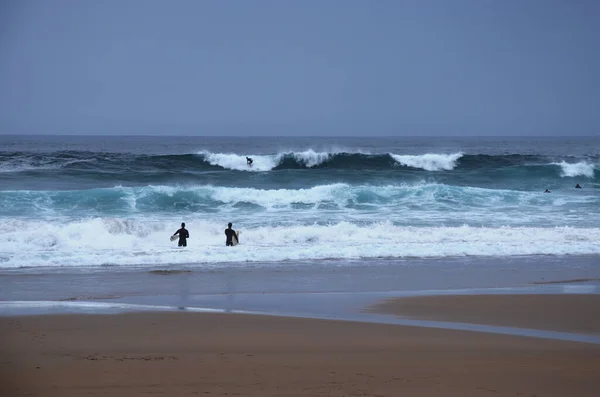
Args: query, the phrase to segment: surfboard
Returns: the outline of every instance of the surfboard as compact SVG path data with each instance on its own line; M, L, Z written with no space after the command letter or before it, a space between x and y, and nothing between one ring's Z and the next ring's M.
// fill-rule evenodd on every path
M241 233L241 231L237 231L232 238L232 246L237 246L235 245L239 244L239 236Z
M176 241L174 240L178 239L178 235L173 235L170 237L170 241Z

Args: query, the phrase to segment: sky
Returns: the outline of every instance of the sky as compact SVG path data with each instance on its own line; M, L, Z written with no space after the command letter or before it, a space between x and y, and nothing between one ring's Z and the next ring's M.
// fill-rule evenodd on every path
M600 135L600 2L595 0L115 0L0 0L0 134L281 135L337 136L341 135L376 136Z

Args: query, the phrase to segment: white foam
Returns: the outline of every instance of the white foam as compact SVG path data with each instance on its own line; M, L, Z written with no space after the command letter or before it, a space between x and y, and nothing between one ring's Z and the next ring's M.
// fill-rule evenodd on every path
M78 310L90 309L99 311L108 310L149 310L153 311L162 310L169 311L173 310L173 306L159 305L136 304L117 302L96 302L88 300L80 301L8 301L0 302L0 314L7 314L14 310L15 312L22 313L22 310L30 310L44 312L45 310L58 309L56 308ZM207 313L222 313L227 311L224 309L219 309L199 307L186 307L187 311ZM233 312L228 309L227 312ZM235 311L241 313L243 311Z
M205 160L212 165L219 166L228 169L233 170L253 172L263 171L267 171L271 170L277 166L281 160L281 155L247 155L253 159L252 166L248 166L246 156L239 155L232 153L212 153L205 151L198 153L204 156Z
M564 161L558 163L553 163L561 168L561 177L570 177L583 176L593 178L594 174L595 166L592 164L585 162L586 161L575 163L568 163Z
M121 266L151 264L190 263L203 267L219 266L218 264L251 262L268 266L290 260L322 259L329 258L352 259L386 257L438 257L476 255L486 256L600 254L600 228L553 227L549 228L521 227L408 227L386 222L358 224L343 221L327 225L266 226L250 228L239 222L234 227L243 230L241 244L235 248L226 248L223 221L214 221L200 218L185 220L191 235L186 249L177 249L168 237L174 232L178 225L159 220L104 218L60 222L50 220L0 220L0 268L14 268L26 266L71 267L113 265Z
M420 155L399 155L390 153L390 156L399 164L415 168L420 168L429 171L451 170L455 168L458 159L464 155L462 153L446 154L435 154L431 153Z
M377 187L361 186L355 187L342 183L319 185L311 188L301 189L267 189L224 187L207 185L201 186L168 186L160 185L141 187L123 187L119 186L114 188L126 194L122 199L129 203L133 211L137 206L137 201L153 194L162 194L172 197L178 193L193 193L199 198L215 200L230 205L241 203L248 203L262 206L267 209L284 207L289 208L294 204L311 204L315 205L320 203L333 202L341 206L346 205L356 197L357 192L364 190L373 190L381 195L397 193L410 188L398 186L387 186Z
M232 203L245 202L259 205L266 208L288 207L294 203L311 204L315 204L329 201L333 201L341 205L345 204L351 195L351 188L348 184L341 184L322 185L304 189L268 189L268 190L249 188L233 188L213 187L209 188L211 198L227 203Z
M326 162L336 155L344 152L337 150L318 152L312 149L299 152L289 151L271 155L247 155L254 160L252 167L249 167L246 162L246 156L230 153L213 153L206 151L199 152L210 164L233 170L246 171L270 171L276 167L281 163L285 156L293 156L298 163L303 164L309 168L317 166ZM451 170L456 167L456 161L464 155L462 153L444 154L437 154L431 153L420 155L401 155L389 153L392 158L401 165L424 169L430 171ZM364 154L367 152L358 151L351 153Z

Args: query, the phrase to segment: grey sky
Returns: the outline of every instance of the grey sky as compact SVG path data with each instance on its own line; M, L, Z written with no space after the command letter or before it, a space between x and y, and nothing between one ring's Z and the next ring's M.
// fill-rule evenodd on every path
M600 1L590 0L295 0L163 0L0 0L0 133L75 134L298 135L600 135Z

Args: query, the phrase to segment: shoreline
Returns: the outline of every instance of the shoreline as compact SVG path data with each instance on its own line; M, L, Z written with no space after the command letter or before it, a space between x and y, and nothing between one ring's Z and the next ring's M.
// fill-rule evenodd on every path
M498 288L529 287L539 290L558 290L575 285L581 288L592 285L600 287L600 269L597 265L599 256L570 257L567 266L564 257L523 257L481 258L441 258L433 259L413 258L409 260L385 259L353 261L312 261L281 263L275 266L258 267L241 263L233 267L202 269L201 265L172 266L162 265L134 269L113 267L89 270L65 267L54 271L40 270L35 268L0 272L0 301L79 299L89 297L114 297L126 299L135 304L138 297L180 296L183 307L187 298L212 294L295 293L372 293Z
M392 311L379 314L365 309L390 299L434 296L479 295L565 295L600 296L600 270L593 258L581 257L565 266L563 258L505 258L490 262L475 258L400 261L382 260L371 262L349 263L340 267L332 267L330 262L307 262L286 264L285 268L242 268L207 271L197 271L191 268L145 269L139 272L105 270L88 273L79 271L48 274L4 274L0 276L0 316L11 316L45 314L104 314L141 311L173 311L247 313L317 319L331 319L478 331L597 343L600 337L593 334L597 327L590 329L566 328L542 322L540 326L487 319L484 323L493 325L476 325L470 319L461 317L417 316L430 313L425 308L414 316L409 312L399 317ZM541 306L534 310L552 312L552 308ZM520 331L505 326L528 328ZM577 312L572 306L567 311Z
M491 326L519 328L579 334L600 335L600 319L597 315L600 311L600 294L506 294L466 295L457 294L441 296L412 296L389 299L366 308L364 312L387 314L410 319L485 325Z
M261 303L277 301L281 305L268 310L246 309L235 309L234 296L220 295L215 298L222 300L226 299L229 303L226 308L218 305L188 306L163 305L152 303L125 303L111 300L105 301L73 300L0 302L0 318L12 318L50 316L108 315L146 313L166 314L170 313L250 315L268 317L378 324L473 332L488 334L507 335L574 342L588 343L600 345L600 321L595 317L600 310L600 293L538 293L529 291L524 294L517 289L503 292L475 289L465 296L465 291L441 291L437 294L299 294L259 296L266 299ZM299 299L311 301L297 306L286 306ZM327 305L319 311L314 309L319 305Z

